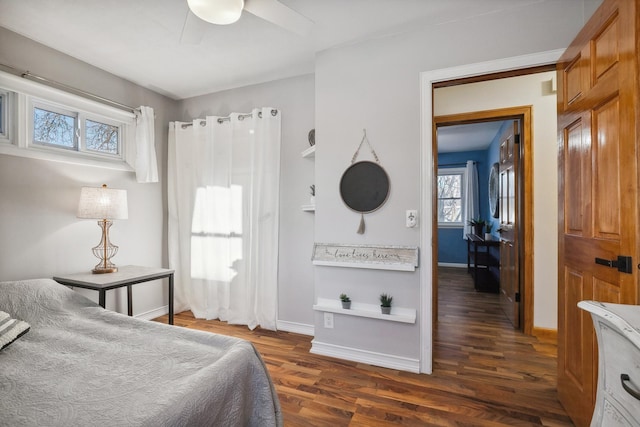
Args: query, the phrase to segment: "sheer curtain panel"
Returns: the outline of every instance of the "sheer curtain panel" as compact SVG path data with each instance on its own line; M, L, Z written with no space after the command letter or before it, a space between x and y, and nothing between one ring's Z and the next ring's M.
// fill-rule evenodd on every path
M245 324L252 329L258 326L272 330L276 329L277 305L277 285L281 112L271 108L260 108L246 114L233 113L227 118L211 116L188 123L172 122L169 129L168 182L169 224L169 264L176 272L176 310L191 309L197 318L218 319L235 324Z
M473 234L474 230L470 223L472 219L479 218L480 212L478 189L478 174L477 167L474 161L467 161L466 165L465 180L463 187L464 189L464 204L465 208L463 220L464 221L463 232L463 238L466 239L466 234Z
M158 174L155 147L155 136L154 132L155 123L154 112L153 108L146 106L140 106L140 113L136 118L136 129L135 133L136 147L136 152L135 169L137 182L142 183L154 183L158 182Z

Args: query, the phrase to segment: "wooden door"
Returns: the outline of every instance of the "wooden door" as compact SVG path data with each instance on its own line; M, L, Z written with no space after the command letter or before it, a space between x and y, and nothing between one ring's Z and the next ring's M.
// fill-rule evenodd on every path
M521 200L519 187L520 137L518 130L518 121L514 121L503 133L500 138L500 160L499 164L500 180L500 194L499 198L500 218L500 304L507 317L517 329L520 325L520 306L519 253L519 217L520 213L519 202Z
M596 262L618 261L618 256L631 256L633 262L638 263L637 214L637 160L638 120L637 105L638 85L636 41L636 23L639 0L605 0L601 6L560 59L558 67L559 215L558 314L558 389L559 399L577 426L589 425L594 406L597 383L597 345L590 315L575 306L582 300L636 304L638 300L637 270L634 263L628 273Z

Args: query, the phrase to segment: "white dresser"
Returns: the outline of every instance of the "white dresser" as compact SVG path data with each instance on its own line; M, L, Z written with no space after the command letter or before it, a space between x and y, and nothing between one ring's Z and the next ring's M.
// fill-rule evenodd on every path
M591 313L597 335L599 353L598 384L595 409L591 423L591 427L632 426L640 426L640 306L605 303L590 301L580 301L577 306Z

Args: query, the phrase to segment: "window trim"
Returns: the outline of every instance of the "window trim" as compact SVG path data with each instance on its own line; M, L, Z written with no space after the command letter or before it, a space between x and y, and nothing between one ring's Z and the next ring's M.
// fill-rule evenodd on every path
M135 157L135 136L136 114L123 110L10 74L0 70L0 93L9 93L7 111L9 116L8 123L8 138L0 138L0 154L5 154L23 157L100 167L115 170L134 171ZM88 119L119 127L120 151L118 155L66 148L33 143L33 105L47 106L76 113L81 127L80 132L84 131L84 120Z
M0 129L0 144L5 143L9 143L14 132L14 119L15 115L13 111L14 109L14 98L13 93L0 87L0 115L1 113L0 121L3 125L3 129Z
M438 168L438 177L445 175L461 175L461 215L462 221L458 222L442 222L438 221L438 228L463 228L466 208L465 202L465 188L464 184L466 180L466 168L459 168L456 167L452 168ZM439 192L436 191L436 203L435 210L437 215L436 218L439 218L439 203L440 198L438 196ZM438 188L437 182L436 184L436 189Z

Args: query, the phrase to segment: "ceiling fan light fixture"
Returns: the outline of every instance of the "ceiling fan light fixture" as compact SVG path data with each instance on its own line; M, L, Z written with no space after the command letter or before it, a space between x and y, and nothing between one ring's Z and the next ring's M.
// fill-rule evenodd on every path
M198 18L211 23L219 25L225 25L234 23L240 18L244 5L244 0L186 0L190 9Z

